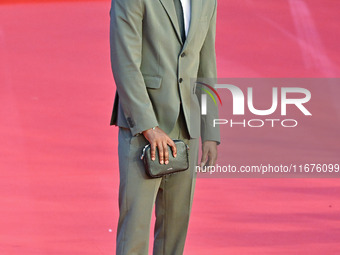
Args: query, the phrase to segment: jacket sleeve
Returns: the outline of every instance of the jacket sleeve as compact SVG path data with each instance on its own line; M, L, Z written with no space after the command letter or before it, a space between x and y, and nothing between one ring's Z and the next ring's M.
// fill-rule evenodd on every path
M216 21L217 3L215 0L215 5L214 12L209 24L209 28L203 45L200 54L200 63L198 73L198 78L208 79L209 82L216 81L217 75L216 58L215 47L216 25ZM202 142L207 141L215 141L220 145L220 131L219 126L213 127L213 120L218 118L218 108L216 104L215 106L213 102L208 96L207 103L207 115L201 115L201 136ZM196 89L196 93L200 102L201 99L202 89ZM214 86L214 84L209 84L210 86Z
M119 101L133 136L143 131L158 125L154 110L148 94L140 68L141 64L142 40L142 23L144 12L143 0L112 0L110 15L110 37L111 65L119 97Z

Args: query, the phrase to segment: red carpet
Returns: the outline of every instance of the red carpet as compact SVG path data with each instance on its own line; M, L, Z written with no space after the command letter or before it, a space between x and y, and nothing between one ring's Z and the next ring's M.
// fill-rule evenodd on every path
M115 248L115 232L118 214L118 192L117 129L109 126L109 121L115 88L110 68L109 49L109 15L110 1L13 1L7 0L0 3L0 138L0 255L113 255ZM340 179L204 179L198 178L194 203L185 255L192 255L282 255L335 255L340 253ZM297 0L283 1L227 1L223 0L219 2L217 48L219 77L340 77L339 15L340 5L338 1ZM230 147L237 145L237 137L230 141ZM339 135L335 134L334 141L339 141Z

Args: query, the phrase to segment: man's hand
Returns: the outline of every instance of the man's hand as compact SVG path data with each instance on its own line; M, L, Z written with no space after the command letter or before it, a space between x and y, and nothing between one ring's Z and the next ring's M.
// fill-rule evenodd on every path
M176 146L172 139L161 129L158 127L154 128L156 129L149 129L142 132L144 136L149 142L151 146L151 160L155 160L156 151L156 147L158 148L159 158L160 165L164 163L167 164L169 163L169 159L168 144L171 148L173 157L177 157L177 151Z
M205 141L202 146L202 156L201 160L200 167L207 166L214 166L216 162L217 156L217 142L213 141Z

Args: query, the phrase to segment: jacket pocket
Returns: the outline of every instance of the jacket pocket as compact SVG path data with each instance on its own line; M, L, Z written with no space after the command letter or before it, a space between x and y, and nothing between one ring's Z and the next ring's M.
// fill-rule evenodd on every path
M161 77L155 76L144 75L143 77L144 79L145 84L147 88L155 89L159 89L161 85L162 79Z

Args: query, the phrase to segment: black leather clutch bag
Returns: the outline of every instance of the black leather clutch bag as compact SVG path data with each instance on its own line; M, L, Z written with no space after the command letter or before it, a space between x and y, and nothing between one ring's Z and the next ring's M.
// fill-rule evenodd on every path
M177 150L177 155L174 159L171 148L168 144L169 156L169 164L159 164L159 156L157 148L156 151L156 157L154 161L151 160L151 148L150 144L146 145L143 149L141 159L143 160L146 172L148 176L152 178L156 178L161 177L165 175L187 170L189 166L189 157L188 153L189 147L184 141L180 140L174 140Z

